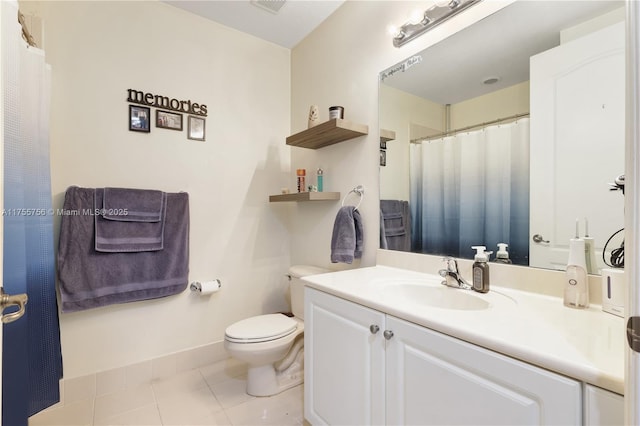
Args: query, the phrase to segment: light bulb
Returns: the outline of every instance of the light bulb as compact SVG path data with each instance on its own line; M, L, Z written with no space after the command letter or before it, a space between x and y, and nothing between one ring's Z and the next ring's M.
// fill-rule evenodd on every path
M424 16L424 12L418 9L414 9L410 14L408 20L408 22L414 25L415 25L421 22Z
M400 33L400 29L396 26L392 24L389 24L387 27L387 33L392 36L395 37Z

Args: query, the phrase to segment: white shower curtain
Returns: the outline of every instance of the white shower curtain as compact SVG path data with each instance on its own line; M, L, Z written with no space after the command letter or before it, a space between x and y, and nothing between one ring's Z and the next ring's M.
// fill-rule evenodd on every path
M513 263L528 264L529 206L529 119L524 118L512 123L498 125L410 146L411 210L413 227L412 232L412 250L424 253L470 258L473 254L472 245L482 245L495 252L497 243L508 243Z

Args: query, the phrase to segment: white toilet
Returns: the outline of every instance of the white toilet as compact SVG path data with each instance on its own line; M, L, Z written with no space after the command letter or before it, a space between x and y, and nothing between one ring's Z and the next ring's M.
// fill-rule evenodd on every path
M304 286L300 277L328 272L328 270L313 266L302 265L289 267L289 284L293 317L289 317L283 314L268 314L251 317L232 324L225 331L225 348L231 356L248 364L247 393L254 396L271 396L303 382L303 334Z

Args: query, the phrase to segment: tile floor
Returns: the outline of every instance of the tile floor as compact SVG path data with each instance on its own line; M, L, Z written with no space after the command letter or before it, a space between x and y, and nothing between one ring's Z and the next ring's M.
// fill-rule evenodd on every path
M179 373L173 376L123 391L99 396L48 409L30 418L29 426L52 425L185 425L303 425L303 386L299 385L280 394L270 397L256 398L245 394L246 376L246 366L232 359L228 359L208 366Z

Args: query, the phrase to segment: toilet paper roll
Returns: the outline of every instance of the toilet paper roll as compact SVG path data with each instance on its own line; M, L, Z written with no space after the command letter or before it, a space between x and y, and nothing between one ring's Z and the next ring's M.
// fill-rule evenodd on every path
M212 281L198 282L192 283L190 287L192 291L196 291L202 295L208 295L217 292L221 288L221 284L220 280L216 279Z

